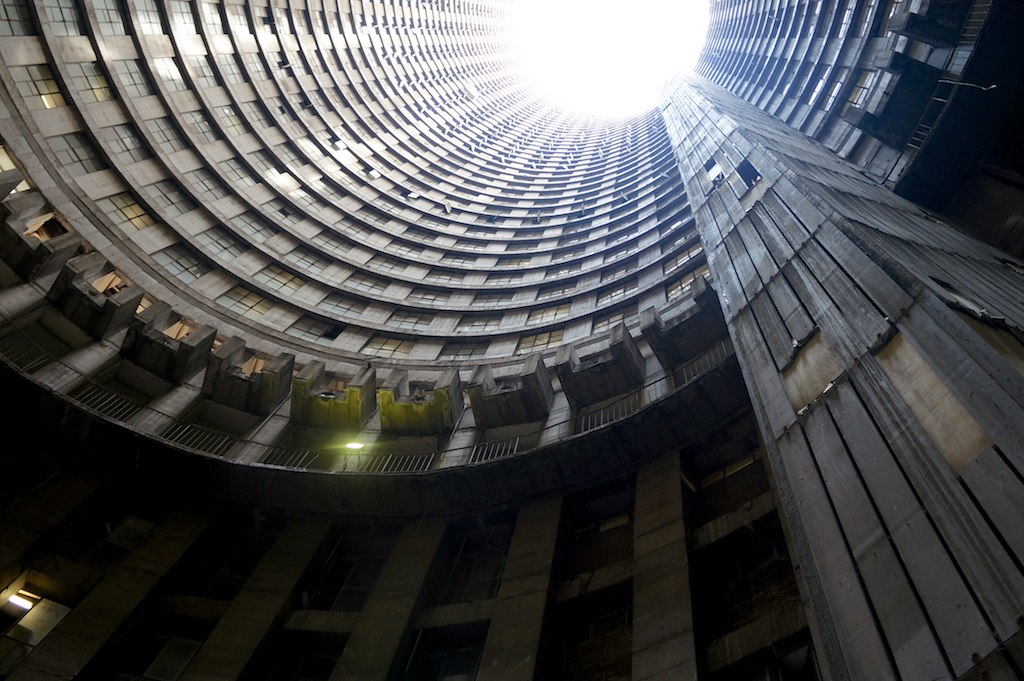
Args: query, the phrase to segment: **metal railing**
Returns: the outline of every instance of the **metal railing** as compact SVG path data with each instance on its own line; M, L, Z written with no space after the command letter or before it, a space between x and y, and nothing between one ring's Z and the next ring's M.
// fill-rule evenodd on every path
M20 331L9 333L0 338L0 355L4 356L8 361L26 373L30 374L51 362L53 357L26 334L20 332ZM27 338L30 342L26 343Z
M644 403L642 391L635 391L617 399L612 403L597 409L583 411L577 416L575 433L580 434L598 428L631 415L641 408Z
M333 454L322 451L260 443L229 433L185 421L116 391L71 367L49 352L29 333L6 317L0 316L0 326L10 325L11 330L0 337L0 359L27 374L53 362L61 363L84 379L83 385L63 397L83 409L107 420L126 424L139 415L147 412L174 421L161 432L149 432L147 436L196 453L223 457L236 447L260 453L253 458L257 465L295 469L314 469L326 472L355 472L381 474L416 473L429 471L440 458L440 453L388 453L380 452ZM596 429L627 417L662 397L673 389L678 390L720 364L733 353L731 342L727 339L672 374L672 378L664 376L602 407L575 417L577 434ZM524 440L520 437L472 445L468 459L471 464L512 457L533 449L520 450ZM549 423L540 427L549 428L560 425Z
M520 440L519 436L509 439L484 443L479 443L473 446L469 458L469 463L474 464L504 458L515 455L518 451Z
M371 454L360 457L356 469L360 472L385 473L398 473L421 472L429 470L437 454L433 452L428 454Z
M630 416L659 397L658 385L668 379L662 379L629 393L602 407L581 413L577 418L575 433L580 434L593 430ZM724 362L733 352L731 340L725 339L682 367L673 372L673 379L676 390L690 383Z
M257 462L264 464L292 468L330 469L329 457L325 453L307 449L296 449L280 446L272 446L267 448L267 452Z
M75 400L80 404L110 419L121 422L126 422L143 408L143 404L131 398L116 392L101 384L89 382L69 395L70 399Z
M163 433L158 436L162 439L196 451L222 457L240 438L191 423L177 422L167 428Z

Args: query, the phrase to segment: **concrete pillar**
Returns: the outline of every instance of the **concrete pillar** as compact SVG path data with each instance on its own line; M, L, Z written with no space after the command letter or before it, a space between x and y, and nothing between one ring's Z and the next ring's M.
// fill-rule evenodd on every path
M520 509L511 541L476 681L530 681L534 678L543 617L549 597L553 558L558 532L562 503L561 496L533 503Z
M0 323L15 319L42 305L45 301L46 290L34 283L22 283L0 291Z
M29 654L9 677L9 681L61 681L75 677L136 609L206 527L210 519L209 513L194 511L177 512L151 532L148 538L105 576L50 634Z
M443 536L446 524L443 519L421 519L404 527L374 587L369 595L340 660L330 676L329 681L385 681L392 672L411 624L426 579Z
M180 681L224 681L236 679L258 646L287 606L299 580L316 551L323 541L330 526L329 521L320 519L299 519L291 522L261 559L240 593L233 601L212 632L180 677Z
M693 627L692 602L689 580L689 567L678 454L672 453L637 472L634 514L634 529L632 657L632 680L637 681L684 681L698 679Z

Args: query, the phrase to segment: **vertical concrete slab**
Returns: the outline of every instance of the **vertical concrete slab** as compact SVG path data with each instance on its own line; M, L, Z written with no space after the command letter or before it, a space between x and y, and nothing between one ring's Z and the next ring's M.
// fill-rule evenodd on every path
M534 677L542 623L550 589L553 559L561 515L562 497L557 497L536 502L522 508L519 513L511 540L490 626L490 633L485 643L476 681L531 681Z
M223 681L237 678L245 665L287 607L289 599L306 567L325 537L330 526L329 520L313 518L292 520L257 565L243 589L234 600L182 675L179 681Z
M678 454L672 453L637 472L634 514L633 627L632 677L634 681L681 681L697 679L697 669L685 525Z
M177 512L155 529L143 543L129 554L118 566L111 570L53 631L35 649L9 677L9 681L54 681L74 678L140 604L201 533L211 519L207 511L193 510Z
M328 681L384 681L398 665L403 641L411 626L411 620L420 599L421 592L444 533L446 521L439 519L420 519L404 527L375 585L369 595L340 660L330 676Z

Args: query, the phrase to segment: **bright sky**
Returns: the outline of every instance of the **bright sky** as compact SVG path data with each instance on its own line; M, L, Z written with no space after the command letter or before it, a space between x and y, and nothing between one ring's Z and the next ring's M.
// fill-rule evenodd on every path
M692 70L703 45L707 23L707 0L517 0L513 3L518 47L529 78L549 97L563 107L584 114L617 117L641 113L657 105L659 87L674 74Z

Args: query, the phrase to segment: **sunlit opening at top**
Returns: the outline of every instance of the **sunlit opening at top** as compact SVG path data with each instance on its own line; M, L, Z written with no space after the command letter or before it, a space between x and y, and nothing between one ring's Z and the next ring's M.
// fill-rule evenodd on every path
M704 44L708 13L707 0L514 0L514 27L519 55L528 79L548 98L561 107L580 113L609 117L619 117L641 113L655 107L661 86L674 75L692 69Z

